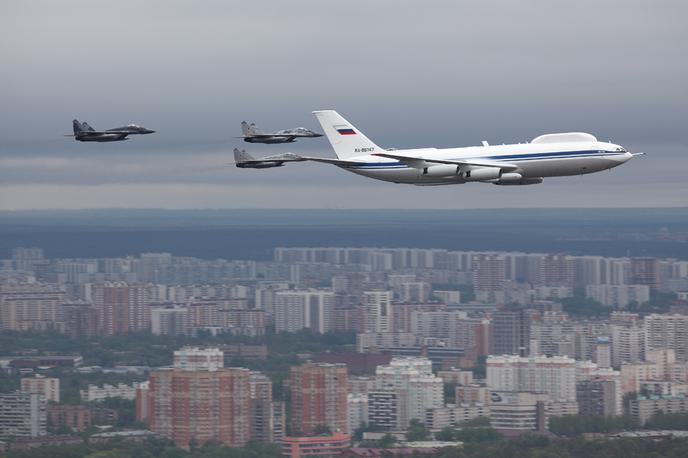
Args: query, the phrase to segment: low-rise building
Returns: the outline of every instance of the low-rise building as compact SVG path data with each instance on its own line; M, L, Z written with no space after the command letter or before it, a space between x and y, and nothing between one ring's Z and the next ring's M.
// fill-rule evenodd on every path
M424 423L425 427L431 430L440 430L446 427L453 427L463 422L480 417L490 417L490 409L489 405L478 403L473 404L465 404L455 405L449 404L443 407L434 408L426 410L426 415Z
M647 397L639 396L635 399L631 399L628 403L628 407L629 413L640 425L644 425L651 417L660 413L664 414L681 413L688 413L688 398L684 396L655 396Z
M128 385L120 382L117 386L105 384L101 387L93 384L89 384L86 390L80 390L80 394L82 402L88 402L101 401L107 398L113 397L117 397L130 400L136 399L136 390L139 383L135 383L132 385Z
M493 392L490 408L490 423L493 428L497 430L521 432L532 431L546 431L548 423L546 411L547 395L524 392Z
M282 442L282 456L293 458L321 456L338 456L346 449L350 446L351 440L349 434L337 433L327 436L295 437L283 437Z

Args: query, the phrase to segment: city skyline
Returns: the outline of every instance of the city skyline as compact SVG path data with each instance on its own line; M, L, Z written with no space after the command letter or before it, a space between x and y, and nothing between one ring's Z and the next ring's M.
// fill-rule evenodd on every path
M193 258L166 252L146 252L132 257L50 258L38 247L15 247L10 258L0 259L0 378L0 438L18 434L20 442L10 441L10 450L20 444L71 444L83 433L92 441L164 440L181 449L222 446L243 448L268 447L263 455L297 456L323 449L335 454L355 453L356 447L428 446L434 451L458 445L457 432L476 429L498 440L526 434L562 434L561 422L580 422L592 414L619 424L610 430L650 429L666 414L688 416L688 259L649 257L613 257L540 252L318 246L273 248L271 260ZM111 431L92 435L94 425Z

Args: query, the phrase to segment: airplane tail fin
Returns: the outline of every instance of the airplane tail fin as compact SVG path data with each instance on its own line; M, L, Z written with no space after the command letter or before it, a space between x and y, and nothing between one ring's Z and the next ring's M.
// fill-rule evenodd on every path
M339 159L345 159L357 156L362 156L384 151L351 124L338 113L332 110L313 111L336 154Z
M73 122L73 131L75 136L82 132L82 128L81 124L78 120L74 119Z
M88 124L87 122L83 122L82 124L81 122L81 130L84 131L88 131L95 132L95 129Z
M260 135L263 133L260 129L256 127L255 123L248 124L246 121L242 121L241 126L243 135L246 136Z
M236 148L233 151L236 164L237 163L239 163L253 161L256 159L253 157L248 153L244 150L240 150Z
M249 124L245 121L242 121L241 123L241 127L243 135L246 136L250 136L251 134L250 128Z
M263 134L262 130L258 128L255 124L256 123L251 123L249 127L250 133L253 135L261 135Z

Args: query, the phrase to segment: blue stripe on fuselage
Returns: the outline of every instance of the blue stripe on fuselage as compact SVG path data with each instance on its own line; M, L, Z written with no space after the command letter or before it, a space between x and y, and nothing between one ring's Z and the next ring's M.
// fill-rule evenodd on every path
M571 158L578 157L601 157L613 155L621 155L625 154L624 152L592 150L586 151L550 152L538 153L505 155L465 158L460 158L446 159L448 160L465 161L469 162L473 160L477 161L489 159L499 161L513 159L509 162L516 162L549 159ZM365 163L354 166L344 166L348 168L409 168L409 166L401 162L387 162Z

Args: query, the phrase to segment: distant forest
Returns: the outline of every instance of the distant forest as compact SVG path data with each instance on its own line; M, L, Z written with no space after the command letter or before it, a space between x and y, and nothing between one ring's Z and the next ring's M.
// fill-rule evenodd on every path
M440 210L192 210L185 211L112 209L104 210L0 212L0 258L9 257L12 248L18 246L37 246L43 248L47 257L116 257L151 252L170 252L175 255L213 258L271 260L273 247L282 246L345 246L438 248L456 250L491 250L537 252L562 252L576 255L591 254L607 256L649 256L688 259L688 208L655 209L540 209Z

